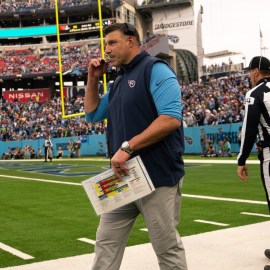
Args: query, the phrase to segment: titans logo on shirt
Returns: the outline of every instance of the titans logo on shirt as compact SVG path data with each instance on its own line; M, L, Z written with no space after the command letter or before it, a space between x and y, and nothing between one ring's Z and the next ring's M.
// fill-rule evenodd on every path
M128 80L128 84L130 88L133 88L135 86L136 82L133 80Z

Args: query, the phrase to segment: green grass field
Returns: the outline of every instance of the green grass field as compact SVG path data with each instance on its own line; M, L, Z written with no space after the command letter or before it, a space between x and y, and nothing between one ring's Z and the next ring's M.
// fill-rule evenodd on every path
M10 253L0 248L0 268L90 253L94 252L94 246L77 240L84 237L94 240L99 218L95 213L82 186L78 183L110 167L108 160L101 158L93 159L71 160L55 160L51 163L44 163L43 160L37 161L0 161L0 188L1 192L0 199L1 208L0 223L0 242L32 256L33 259L25 260ZM188 164L188 158L196 158L193 156L186 156L186 174L183 187L183 198L181 216L181 222L179 229L182 236L186 236L225 228L215 225L195 222L197 219L229 224L226 228L266 221L268 217L244 215L240 212L248 212L268 215L268 208L265 203L265 196L260 178L259 165L249 165L249 183L243 183L238 177L236 173L237 166L230 164L200 164L199 161L204 159L197 157L199 164ZM145 227L143 220L140 216L136 222L127 245L136 245L149 242L148 233L140 230ZM219 200L212 200L201 197L191 197L187 195L208 196L222 198ZM239 200L262 201L262 204L255 203L236 202ZM224 198L236 199L234 201L225 201ZM41 180L54 180L51 182L45 182Z

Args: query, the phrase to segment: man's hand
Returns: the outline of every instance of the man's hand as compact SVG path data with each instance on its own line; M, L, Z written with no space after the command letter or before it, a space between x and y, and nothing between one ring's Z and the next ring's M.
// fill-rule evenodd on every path
M249 181L248 180L247 175L248 177L248 170L247 165L243 165L245 166L238 166L237 173L240 178L245 182Z
M130 157L130 155L129 154L125 152L120 149L119 149L112 158L111 162L112 166L112 168L114 171L116 176L121 180L122 177L120 176L124 175L128 175L128 172L129 170L125 163Z
M106 72L109 65L109 63L102 59L92 59L89 64L88 67L88 76L91 78L95 77L99 77L103 75Z
M88 76L87 85L85 91L84 106L85 112L91 113L92 112L96 109L99 104L99 102L100 98L98 90L99 84L99 77L103 75L107 70L109 63L99 58L100 59L93 59L89 62L88 69Z

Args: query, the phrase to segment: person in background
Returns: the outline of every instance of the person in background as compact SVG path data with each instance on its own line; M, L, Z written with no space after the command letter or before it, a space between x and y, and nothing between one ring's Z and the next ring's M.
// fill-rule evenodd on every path
M37 158L42 158L43 156L41 148L38 148L37 154Z
M200 139L201 151L201 156L204 157L206 156L207 148L207 141L206 134L204 129L199 130L201 131Z
M94 59L90 61L88 69L88 80L85 95L85 103L86 121L91 122L98 122L108 117L108 125L107 130L109 139L111 162L112 168L119 179L129 172L125 162L139 154L155 187L155 191L149 195L108 213L102 214L96 236L95 257L92 270L103 269L118 270L121 264L126 244L133 225L138 215L142 215L146 224L152 245L157 256L160 269L187 270L185 251L177 227L179 221L181 198L181 189L184 173L184 165L182 157L184 150L184 137L182 123L181 90L175 74L168 64L140 49L139 34L133 25L125 23L115 23L104 29L106 44L105 53L109 56L112 66L119 69L118 77L108 92L100 98L98 91L98 80L107 70L109 63L101 59Z
M30 157L30 146L27 144L26 144L23 149L24 153L24 157L25 159L29 159Z
M61 159L63 156L63 151L61 146L59 146L58 151L56 157L57 159Z
M78 137L75 142L74 147L76 157L80 157L81 142L80 138Z
M75 144L73 140L71 138L68 143L67 148L69 152L69 157L72 158L73 158L75 154L75 150L74 145Z
M45 137L44 148L45 161L46 163L48 158L49 158L51 162L53 158L52 153L52 143L49 137L50 136L47 136Z
M37 158L35 150L32 146L29 147L30 159L34 159Z
M241 146L241 140L242 126L239 126L238 134L237 137L237 141L239 145L239 149Z
M225 157L232 157L231 149L231 145L228 138L226 137L224 137L222 145L223 150L222 151L222 156Z
M219 128L218 131L217 138L218 154L222 156L223 156L223 152L224 146L223 148L225 134L224 133L222 128Z
M216 157L218 156L215 150L215 148L213 142L208 138L206 139L207 143L207 146L206 155L204 156L209 157Z
M249 70L249 76L253 88L249 91L247 93L245 97L245 114L242 129L240 152L238 156L238 165L237 174L244 182L248 182L248 168L246 162L255 143L258 135L259 140L257 144L259 151L258 157L260 162L261 177L263 184L269 209L270 211L270 150L270 117L269 113L270 109L270 61L266 57L260 56L255 56L251 61L246 70ZM265 252L266 257L270 259L270 249L266 249ZM266 265L264 269L266 270L270 270L270 265Z
M193 119L195 119L194 115L190 112L187 112L185 119L185 121L188 127L193 127L195 124L195 120Z

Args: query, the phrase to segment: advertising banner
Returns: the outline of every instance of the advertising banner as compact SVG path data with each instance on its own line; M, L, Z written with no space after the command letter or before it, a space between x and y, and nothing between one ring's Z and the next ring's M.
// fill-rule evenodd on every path
M166 34L169 39L169 43L174 46L175 49L187 49L192 51L192 49L196 44L196 38L195 23L194 16L179 17L179 15L175 16L171 13L170 15L160 12L156 14L158 16L153 16L153 32L156 34Z
M2 97L10 102L20 101L21 102L27 102L30 98L30 100L40 102L44 102L50 99L50 93L49 89L25 89L27 90L17 91L4 91L2 95L4 96Z

